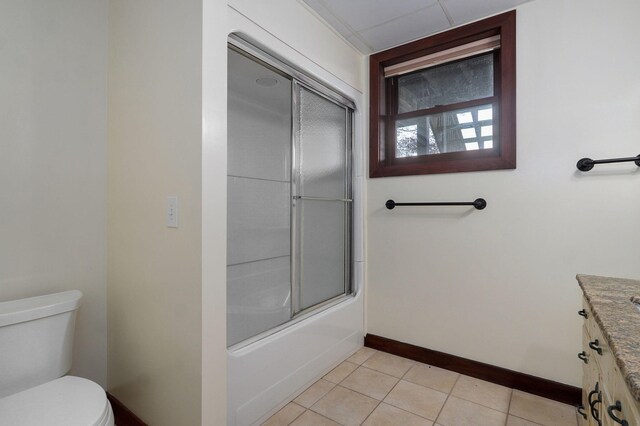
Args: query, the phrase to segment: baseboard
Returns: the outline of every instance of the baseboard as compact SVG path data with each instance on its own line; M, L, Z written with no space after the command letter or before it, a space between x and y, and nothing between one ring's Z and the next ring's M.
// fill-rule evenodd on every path
M114 413L115 425L118 426L148 426L130 410L116 398L108 392L106 392L107 397L110 403Z
M374 335L368 334L365 337L365 346L371 348L456 372L480 379L568 404L577 405L581 404L582 392L580 388L491 365L445 353Z

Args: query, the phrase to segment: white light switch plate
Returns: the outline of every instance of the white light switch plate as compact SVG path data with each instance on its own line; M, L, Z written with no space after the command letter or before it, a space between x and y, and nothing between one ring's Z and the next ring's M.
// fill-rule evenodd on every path
M166 226L172 228L178 228L178 196L171 196L166 198Z

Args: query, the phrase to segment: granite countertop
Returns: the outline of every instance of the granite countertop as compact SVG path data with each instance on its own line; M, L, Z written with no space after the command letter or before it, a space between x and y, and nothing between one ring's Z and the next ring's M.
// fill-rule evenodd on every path
M622 373L632 395L640 403L640 312L631 300L640 300L640 280L636 280L585 275L577 275L577 279L597 323L600 327L606 340L614 355L616 362Z

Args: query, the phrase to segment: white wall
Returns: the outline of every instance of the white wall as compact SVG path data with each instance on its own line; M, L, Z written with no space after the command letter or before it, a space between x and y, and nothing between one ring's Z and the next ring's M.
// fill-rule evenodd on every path
M611 2L567 0L538 0L519 7L517 13L517 170L373 179L368 180L368 332L390 338L578 386L581 381L581 364L576 356L581 346L581 319L576 313L581 304L581 294L573 276L583 273L636 278L640 276L637 241L640 236L640 169L631 164L598 166L587 174L576 171L575 162L582 157L599 158L637 156L640 130L640 80L637 73L640 63L640 29L637 24L640 3L631 0ZM489 201L485 211L469 211L458 208L398 208L390 212L384 208L384 201L472 200L480 195Z
M105 0L58 0L54 2L31 0L5 0L0 3L0 193L2 209L0 216L0 301L74 289L80 289L85 296L77 320L72 374L86 377L106 386L106 119L107 5Z
M213 0L204 0L202 16L202 132L201 160L202 240L202 295L201 299L202 315L202 372L202 388L201 421L202 425L213 426L226 425L227 418L226 284L226 208L221 208L221 200L226 200L227 124L227 5L225 1Z
M172 0L152 1L111 0L109 4L108 203L108 292L109 354L108 387L110 392L147 423L154 425L195 425L201 423L202 398L202 174L203 100L202 70L203 4L201 0L180 1ZM179 196L179 228L167 228L165 224L165 201L167 196ZM224 349L224 331L220 337L219 347Z

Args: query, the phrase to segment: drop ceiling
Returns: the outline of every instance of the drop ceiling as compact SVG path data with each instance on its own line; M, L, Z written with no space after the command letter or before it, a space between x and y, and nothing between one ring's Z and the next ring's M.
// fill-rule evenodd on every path
M512 9L516 6L533 0L300 0L305 3L323 20L360 51L365 54L379 51L417 39L482 18Z

